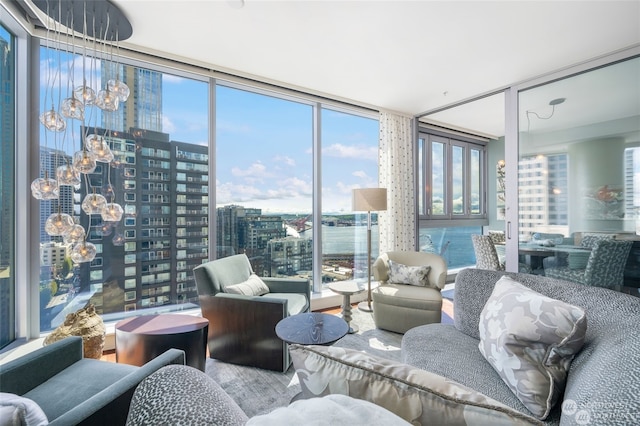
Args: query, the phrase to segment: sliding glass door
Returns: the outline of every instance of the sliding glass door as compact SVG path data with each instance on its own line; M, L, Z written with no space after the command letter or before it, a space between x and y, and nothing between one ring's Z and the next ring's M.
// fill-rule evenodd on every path
M562 79L521 91L518 96L519 110L518 182L519 236L521 261L527 261L533 268L535 273L545 274L549 268L565 268L576 271L585 269L591 247L586 241L591 237L623 239L634 242L632 253L624 262L625 273L620 285L640 286L640 265L638 261L640 238L637 234L640 217L640 73L640 57L627 60L566 77Z

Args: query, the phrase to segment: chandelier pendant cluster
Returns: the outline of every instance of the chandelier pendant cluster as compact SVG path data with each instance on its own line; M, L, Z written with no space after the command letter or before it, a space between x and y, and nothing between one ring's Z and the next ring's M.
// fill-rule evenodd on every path
M47 133L62 134L61 139L65 140L68 124L73 138L73 120L80 122L82 138L81 148L64 165L58 166L54 176L49 176L49 171L45 169L42 177L35 178L30 187L34 198L47 201L60 200L60 187L66 185L76 189L81 188L83 178L88 189L89 181L86 175L95 172L98 161L108 167L116 167L121 163L113 153L106 138L101 135L87 133L86 116L98 116L90 110L97 107L105 117L116 111L129 98L130 88L119 78L118 71L113 79L104 78L107 82L103 89L95 90L87 84L86 59L86 48L89 38L93 38L94 54L93 63L99 57L106 64L107 41L114 42L128 38L132 32L131 25L118 8L109 1L75 0L34 0L34 4L49 17L48 33L53 30L53 39L58 52L64 51L61 41L63 32L69 38L71 32L81 33L84 44L82 84L75 86L73 77L74 73L73 65L70 65L66 97L58 102L57 109L54 100L49 104L45 95L45 111L38 117L45 130L45 141ZM90 262L96 257L96 246L87 241L88 231L70 215L62 212L58 201L58 211L50 215L45 224L45 230L50 236L62 237L63 242L72 246L70 256L74 263ZM97 226L98 235L107 236L122 218L124 212L122 206L115 202L115 191L110 182L102 188L103 195L87 190L81 208L89 217L88 229L91 225L91 215L100 215L103 223ZM59 69L49 81L53 98L53 87L57 82L62 92L60 53L58 55ZM112 241L114 245L124 245L123 234L117 233ZM105 49L100 53L99 45ZM57 142L59 136L53 136Z

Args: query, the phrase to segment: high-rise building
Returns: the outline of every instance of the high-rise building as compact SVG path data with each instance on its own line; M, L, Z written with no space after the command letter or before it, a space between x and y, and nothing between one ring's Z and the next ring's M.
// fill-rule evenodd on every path
M104 193L107 185L113 185L115 202L121 204L125 214L119 223L106 229L100 216L92 215L88 240L100 248L93 262L81 265L81 291L93 293L91 299L99 312L105 314L142 309L166 304L197 302L197 292L191 269L208 259L208 147L200 145L171 141L168 134L131 129L130 133L120 133L115 138L103 129L95 129L96 133L104 136L118 159L119 168L115 169L104 166L89 175L90 188L82 189L87 193L94 191ZM113 245L114 235L124 236L124 245ZM90 219L83 213L82 222L87 223Z
M529 235L536 232L557 232L566 234L568 230L568 196L567 157L564 153L555 155L526 157L520 160L518 180L520 198L519 207L520 232Z
M270 240L267 244L266 253L267 260L266 265L268 269L268 276L290 276L302 273L309 273L312 269L312 240L307 238L300 238L289 236L287 237Z
M625 218L635 218L637 224L640 219L640 166L637 171L633 166L640 164L640 148L635 147L625 149L624 154L624 190Z
M40 200L40 243L52 241L62 241L62 237L54 237L49 235L45 230L45 225L47 218L51 215L59 212L75 216L79 215L79 209L74 206L80 205L74 195L75 189L71 186L62 184L59 188L59 197L55 200ZM40 146L40 169L41 177L47 176L55 179L58 167L68 164L72 161L71 157L62 151L44 146Z
M42 267L61 268L65 260L69 256L71 248L70 244L52 242L40 244L40 263Z
M102 87L106 86L108 80L116 78L128 85L131 92L127 102L121 102L117 111L102 114L102 127L115 131L126 132L131 128L142 129L159 132L163 132L162 119L162 73L146 69L131 66L127 66L109 61L102 61Z
M249 258L255 273L265 276L271 276L272 269L268 263L268 245L270 241L286 237L286 230L283 218L279 216L262 215L261 209L232 205L217 208L217 245L218 257L228 256L232 254L245 253Z

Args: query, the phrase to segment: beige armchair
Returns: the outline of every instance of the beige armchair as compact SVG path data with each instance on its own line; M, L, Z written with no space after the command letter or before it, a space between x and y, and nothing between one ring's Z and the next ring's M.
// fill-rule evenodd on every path
M404 333L415 326L441 322L442 298L441 291L444 287L447 275L447 265L445 260L439 255L421 252L391 251L383 254L373 263L373 271L375 280L379 281L380 285L372 290L373 314L376 327L399 333ZM412 285L406 283L392 282L389 275L389 260L396 263L412 267L419 266L430 266L431 268L427 276L428 286Z

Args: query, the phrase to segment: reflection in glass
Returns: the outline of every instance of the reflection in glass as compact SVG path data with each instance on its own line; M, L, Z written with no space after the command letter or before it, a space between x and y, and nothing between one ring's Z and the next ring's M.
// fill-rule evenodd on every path
M445 175L446 171L445 166L445 144L434 141L431 143L432 149L432 159L431 190L431 201L432 215L442 215L447 213L444 202L445 198L446 184Z
M520 251L528 250L527 260L533 265L536 273L544 273L547 269L574 265L575 269L588 259L589 246L584 244L592 235L634 240L640 245L640 239L635 234L636 206L640 205L640 183L636 178L640 172L640 162L634 154L640 145L640 80L640 58L634 58L622 62L578 74L524 91L519 94L520 135L519 140L519 227ZM621 285L640 280L640 266L636 265L631 256Z
M464 149L454 144L451 149L452 151L452 199L453 203L452 210L452 214L464 214L465 201L464 198Z

